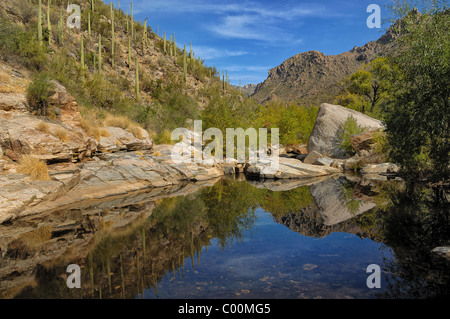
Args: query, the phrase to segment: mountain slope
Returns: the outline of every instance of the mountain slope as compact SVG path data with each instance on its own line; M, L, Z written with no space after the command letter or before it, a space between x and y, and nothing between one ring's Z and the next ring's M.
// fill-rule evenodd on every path
M278 66L270 70L268 77L263 83L258 84L252 97L260 103L279 99L291 102L298 102L303 105L310 105L319 104L325 102L331 102L339 91L338 82L353 74L360 67L365 63L369 62L378 56L390 51L392 47L392 41L396 36L395 29L391 27L381 38L376 41L372 41L360 47L355 47L351 50L338 55L329 55L316 51L310 51L298 54L288 59Z

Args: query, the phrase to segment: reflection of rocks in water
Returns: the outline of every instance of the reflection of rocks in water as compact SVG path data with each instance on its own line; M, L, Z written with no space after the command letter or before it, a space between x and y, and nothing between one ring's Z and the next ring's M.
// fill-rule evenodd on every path
M321 238L326 236L334 232L342 232L351 233L363 238L369 238L376 241L380 241L378 227L368 230L364 225L364 213L369 211L375 207L374 201L374 197L378 193L373 189L380 184L376 181L363 179L355 176L351 180L341 177L336 179L330 178L314 183L310 183L309 188L315 202L297 212L290 212L280 217L274 218L275 221L294 231L306 236ZM360 216L363 218L356 218Z
M39 274L44 274L49 269L57 268L59 272L54 277L58 277L66 275L65 268L71 263L84 264L86 256L94 243L105 236L120 234L136 225L142 224L152 213L156 202L163 198L180 196L184 196L197 191L203 187L213 185L215 181L181 184L170 187L152 189L147 192L142 191L100 200L84 201L76 205L69 205L54 212L22 217L12 222L0 225L0 297L7 298L13 297L25 287L37 285L37 268L41 269ZM65 289L65 280L59 280L61 285L61 290ZM71 297L69 295L55 297ZM89 284L89 277L85 280Z
M254 180L249 180L248 182L255 187L259 189L267 189L275 192L292 190L293 189L304 186L308 186L319 183L330 177L326 176L324 177L319 177L300 179L267 179L262 181Z
M325 225L321 212L314 206L312 205L296 213L290 213L278 218L274 218L274 221L283 225L293 231L305 236L319 238L325 237L335 232L342 232L354 234L362 238L369 238L378 242L377 234L373 232L369 232L362 228L360 224L353 220L349 220L332 225Z
M320 183L316 184L310 186L310 190L323 219L325 225L330 226L341 223L375 207L374 203L357 200L352 197L353 187L343 176L339 178L335 179L330 178Z
M299 212L293 213L289 213L283 216L278 218L274 218L274 221L283 225L295 232L297 232L304 236L317 237L323 237L331 233L324 224L323 219L320 214L315 205L310 205Z

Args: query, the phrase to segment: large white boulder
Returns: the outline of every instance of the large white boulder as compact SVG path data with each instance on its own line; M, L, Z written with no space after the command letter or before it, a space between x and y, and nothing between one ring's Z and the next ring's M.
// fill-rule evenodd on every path
M308 142L308 152L317 151L324 156L335 158L342 158L345 156L345 152L341 149L340 144L339 134L342 130L344 124L349 116L353 116L356 120L358 125L370 129L379 129L383 128L383 124L378 120L370 117L357 111L343 107L341 106L324 103L320 106L315 123Z

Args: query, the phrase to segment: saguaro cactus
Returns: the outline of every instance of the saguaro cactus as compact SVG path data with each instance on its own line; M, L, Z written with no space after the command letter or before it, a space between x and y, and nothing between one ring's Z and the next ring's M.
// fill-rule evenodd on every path
M101 73L102 65L102 61L101 40L101 35L99 35L98 52L98 69L99 73Z
M176 59L176 46L175 33L173 33L173 38L172 36L173 45L172 43L173 47L173 55Z
M183 59L183 77L185 82L187 82L187 59L186 44L184 44Z
M42 37L43 39L42 32L42 5L41 0L39 0L38 5L38 39L41 44L42 42Z
M63 43L64 28L63 19L63 15L62 8L60 12L60 17L58 25L58 33L59 33L58 37L58 41L60 45Z
M129 36L128 39L128 67L131 68L131 40Z
M131 36L134 41L134 25L133 10L133 4L131 1Z
M128 17L128 13L127 9L125 14L126 24L126 33L129 37L129 21Z
M89 40L91 40L91 23L90 10L88 13L88 32Z
M82 71L84 71L85 65L84 53L84 49L83 36L81 36L81 44L80 61Z
M144 23L144 27L142 39L142 45L143 51L147 42L147 18L146 18Z
M52 37L51 33L51 29L50 12L51 0L48 0L47 5L47 28L49 32L49 36L48 41L50 45L51 43Z
M164 29L163 42L164 53L168 53L166 51L166 33Z
M111 16L111 62L113 69L115 65L115 36L114 17L114 4L112 3L110 4Z
M135 73L136 73L136 99L139 103L140 98L139 85L139 69L138 58L136 55L135 69L136 69Z

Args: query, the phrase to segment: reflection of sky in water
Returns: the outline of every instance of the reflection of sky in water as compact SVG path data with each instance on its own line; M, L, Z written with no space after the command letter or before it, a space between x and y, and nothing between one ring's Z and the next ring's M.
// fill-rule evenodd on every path
M242 241L222 249L217 240L213 240L207 250L203 248L200 260L195 259L193 269L190 257L185 259L184 279L176 272L174 281L171 271L158 284L157 297L162 298L294 298L374 298L376 293L380 293L386 285L382 272L382 289L369 289L366 285L367 274L366 269L369 264L378 264L383 269L384 258L392 259L391 251L384 246L369 239L362 239L355 235L346 233L333 233L323 238L314 238L301 235L290 230L286 227L273 221L272 215L259 208L256 213L257 218L252 228L244 233ZM146 290L145 298L156 298L153 288Z

